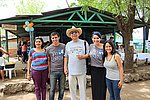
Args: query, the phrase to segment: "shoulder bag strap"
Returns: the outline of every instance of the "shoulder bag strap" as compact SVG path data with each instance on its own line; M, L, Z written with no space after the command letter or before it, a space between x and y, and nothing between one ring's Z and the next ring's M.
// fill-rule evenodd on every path
M85 53L86 55L86 41L84 39L84 41Z

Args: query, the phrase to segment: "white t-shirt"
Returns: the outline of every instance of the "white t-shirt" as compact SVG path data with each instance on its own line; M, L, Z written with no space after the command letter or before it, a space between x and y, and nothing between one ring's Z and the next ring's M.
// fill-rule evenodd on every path
M69 75L78 75L85 74L86 72L86 61L85 59L79 60L77 57L78 54L85 54L85 51L84 40L79 39L77 42L71 41L66 44L65 53L65 57L69 58L68 59L68 67ZM87 42L86 43L86 49L87 47L86 52L87 55L89 52L89 46Z

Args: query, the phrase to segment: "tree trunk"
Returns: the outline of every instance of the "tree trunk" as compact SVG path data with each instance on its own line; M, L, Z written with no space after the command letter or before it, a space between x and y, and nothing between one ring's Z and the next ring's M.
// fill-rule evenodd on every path
M127 16L126 21L123 17L123 16L124 15L118 16L116 18L117 25L119 29L123 35L124 37L125 48L125 52L124 67L125 69L123 70L128 71L133 70L133 57L134 53L133 46L134 45L130 46L130 41L133 41L132 33L133 31L135 19L135 5L134 5L136 2L136 0L130 0L130 2L128 6Z
M150 25L146 24L146 40L148 40L149 32L149 26Z
M124 41L125 45L125 53L124 66L124 70L127 71L134 69L133 68L133 61L134 51L133 46L130 46L130 41L132 41L132 33L129 32L130 29L128 28L127 27L128 31L127 29L126 33L122 33L124 34L124 38L125 42Z

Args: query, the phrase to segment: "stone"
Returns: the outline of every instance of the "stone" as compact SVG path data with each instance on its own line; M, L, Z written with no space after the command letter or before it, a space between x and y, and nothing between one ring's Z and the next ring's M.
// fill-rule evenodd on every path
M133 75L133 79L135 82L139 81L140 77L140 75L136 73L136 74Z

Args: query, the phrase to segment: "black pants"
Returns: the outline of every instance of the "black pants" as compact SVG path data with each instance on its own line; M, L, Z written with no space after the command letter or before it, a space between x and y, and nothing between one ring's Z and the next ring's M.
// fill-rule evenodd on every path
M23 56L22 60L23 62L27 62L28 58L28 56L27 52L22 52Z
M106 75L106 70L103 66L103 68L97 67L92 66L91 69L91 78L92 92L92 100L106 100L106 77L105 79Z
M4 66L0 66L0 70L4 70Z

